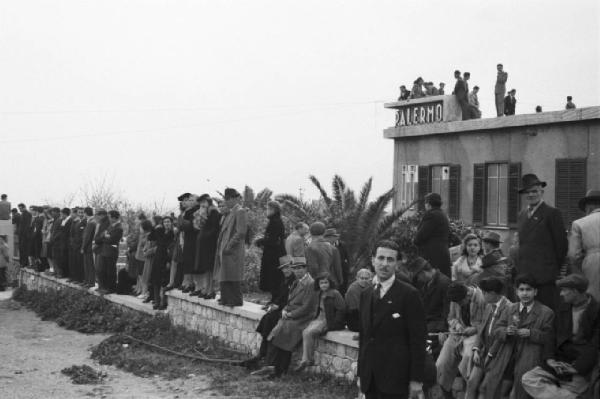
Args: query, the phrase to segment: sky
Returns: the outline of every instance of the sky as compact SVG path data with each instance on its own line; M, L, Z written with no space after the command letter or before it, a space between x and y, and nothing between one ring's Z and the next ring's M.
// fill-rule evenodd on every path
M0 188L12 201L30 204L55 203L80 195L82 189L103 181L134 204L163 203L175 207L177 196L183 192L215 194L228 186L242 190L245 185L314 198L319 196L307 177L313 173L328 187L334 174L340 174L356 192L369 177L373 177L373 196L392 188L393 142L383 138L383 130L394 124L394 111L383 109L383 103L395 100L400 83L409 86L417 76L453 87L453 70L471 71L471 87L478 85L483 118L495 116L493 92L498 61L509 74L507 88L517 88L517 113L532 113L538 104L546 111L563 109L566 95L572 95L578 107L600 105L600 8L598 0L480 1L382 1L195 0L1 1L0 6L0 158L2 174Z

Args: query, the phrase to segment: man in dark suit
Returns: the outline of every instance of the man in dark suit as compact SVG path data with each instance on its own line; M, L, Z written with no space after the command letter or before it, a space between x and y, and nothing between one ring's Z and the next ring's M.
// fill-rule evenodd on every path
M367 399L398 398L417 398L422 392L425 369L425 348L426 326L424 309L418 292L414 287L395 278L398 262L399 248L395 242L385 241L377 245L372 261L376 276L373 287L369 287L361 293L359 313L361 330L359 341L358 373L361 389L365 394Z
M516 103L517 101L515 97L516 93L516 89L512 89L509 93L504 99L504 113L506 116L513 115L515 114L516 108Z
M461 76L461 72L457 69L454 73L456 80L455 87L453 93L455 95L458 102L461 108L462 112L462 120L466 120L469 119L469 113L468 94L467 85Z
M558 293L555 282L567 253L568 245L566 231L561 214L559 210L546 204L543 199L543 195L546 182L540 181L535 174L527 174L522 177L522 186L518 193L524 194L528 207L519 214L518 221L519 249L517 268L518 274L529 273L535 278L539 285L536 299L553 310L557 310L558 298Z
M93 215L93 209L90 207L85 207L84 212L86 219L86 224L83 232L81 248L81 253L83 256L84 278L84 283L86 287L93 287L95 282L94 256L92 248L96 227L96 222Z
M28 266L29 263L28 258L30 254L31 241L32 229L32 216L30 212L26 208L25 204L21 203L18 206L21 216L20 221L18 227L17 233L19 241L19 261L21 266L24 267Z
M430 193L425 196L425 207L426 211L419 225L414 239L414 243L418 249L418 255L422 257L430 263L433 267L438 269L447 276L451 278L451 263L449 249L450 228L448 218L441 209L442 204L442 200L440 195L436 193Z
M79 207L72 208L72 223L69 235L69 261L71 276L73 280L79 283L83 283L84 277L83 255L82 255L81 250L83 238L83 233L85 229L87 221L84 215L83 208Z
M117 276L116 269L116 264L119 252L119 243L123 235L123 230L120 223L120 213L114 209L108 212L110 224L103 233L98 234L95 239L95 243L100 246L100 252L98 257L99 269L99 288L98 292L102 294L114 293L116 289L116 280Z

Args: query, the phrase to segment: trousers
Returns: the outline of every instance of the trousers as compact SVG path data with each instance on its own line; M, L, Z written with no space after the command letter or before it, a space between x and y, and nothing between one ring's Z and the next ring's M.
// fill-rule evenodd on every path
M497 114L498 117L503 116L504 116L504 93L495 93L495 102Z
M589 383L583 376L574 374L571 381L561 381L551 373L538 366L524 374L521 381L524 389L528 394L537 399L552 399L556 398L567 399L575 399L587 390Z
M100 278L99 279L99 287L110 292L116 291L116 280L117 276L116 267L117 257L105 256L100 255L98 258L98 266Z
M92 252L84 252L83 256L84 274L84 283L88 285L94 285L95 281L95 275L94 256Z

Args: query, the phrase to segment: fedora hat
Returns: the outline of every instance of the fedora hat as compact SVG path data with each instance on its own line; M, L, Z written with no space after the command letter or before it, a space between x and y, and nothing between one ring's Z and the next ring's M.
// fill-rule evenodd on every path
M502 243L502 242L501 238L499 234L495 232L487 232L483 235L482 240L483 241L492 242L497 244Z
M293 261L292 257L289 255L285 255L279 258L279 264L278 268L281 269L283 268L291 265Z
M600 202L600 190L588 190L585 196L581 199L580 199L578 204L579 208L583 211L585 211L585 207L588 201L593 201Z
M304 257L292 257L291 265L289 265L293 268L300 267L306 267L306 258Z
M522 182L520 190L519 188L519 193L521 194L532 187L536 186L538 185L542 187L542 188L547 186L546 182L539 180L539 178L534 174L526 174L522 176Z
M325 230L324 237L338 237L340 236L335 228L329 228Z

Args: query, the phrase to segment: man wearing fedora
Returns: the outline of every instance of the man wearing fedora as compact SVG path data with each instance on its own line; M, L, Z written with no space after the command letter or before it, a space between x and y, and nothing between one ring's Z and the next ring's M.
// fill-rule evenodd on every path
M582 273L589 281L587 292L593 296L598 301L600 301L600 190L589 190L584 198L579 201L579 208L586 213L585 217L578 219L573 222L569 239L569 245L568 258L572 267L575 272Z
M518 218L519 252L517 266L518 274L529 273L534 277L538 285L537 295L536 299L553 310L557 309L558 293L555 283L564 260L567 254L567 242L566 231L560 211L544 202L543 197L546 182L542 181L534 174L525 174L522 178L522 183L519 193L524 194L527 208L521 211Z

